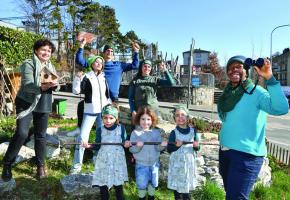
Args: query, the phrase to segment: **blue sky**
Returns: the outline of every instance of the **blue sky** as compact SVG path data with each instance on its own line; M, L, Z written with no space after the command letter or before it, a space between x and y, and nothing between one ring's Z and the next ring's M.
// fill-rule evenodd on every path
M285 24L290 24L290 1L286 0L183 0L103 0L99 1L102 5L109 5L115 9L117 18L120 24L121 33L125 33L133 29L141 39L148 42L158 42L161 51L171 54L175 57L179 55L179 63L183 51L189 50L191 38L195 38L195 48L217 52L221 64L223 65L227 59L234 55L240 54L249 57L270 57L270 34L274 27ZM290 46L290 27L283 27L275 31L273 35L273 53L278 51L281 52L286 48ZM0 17L15 16L21 15L12 0L1 0Z

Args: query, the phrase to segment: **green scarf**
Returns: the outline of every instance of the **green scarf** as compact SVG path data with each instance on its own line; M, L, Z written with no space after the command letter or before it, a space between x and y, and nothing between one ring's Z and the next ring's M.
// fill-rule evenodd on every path
M237 87L233 87L231 83L231 82L227 84L226 88L225 88L223 93L220 97L218 101L218 106L217 104L218 111L220 114L222 120L224 121L226 117L226 113L234 109L235 105L239 102L243 95L246 89L247 90L249 87L253 86L252 80L248 78L243 82L239 84Z

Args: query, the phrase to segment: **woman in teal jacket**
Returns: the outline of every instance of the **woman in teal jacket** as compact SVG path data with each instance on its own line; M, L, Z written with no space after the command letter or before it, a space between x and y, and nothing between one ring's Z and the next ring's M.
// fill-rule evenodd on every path
M230 58L227 64L227 74L230 80L218 102L218 112L222 122L222 127L219 135L221 148L219 154L219 161L220 173L223 179L224 186L227 200L244 199L248 199L251 189L257 178L263 162L263 158L266 154L265 134L267 114L276 115L282 115L288 113L288 103L282 90L280 84L273 76L270 61L267 59L264 60L264 64L261 68L255 67L256 73L265 79L267 90L258 85L256 88L250 79L246 77L246 72L244 68L245 57L241 56L235 56Z

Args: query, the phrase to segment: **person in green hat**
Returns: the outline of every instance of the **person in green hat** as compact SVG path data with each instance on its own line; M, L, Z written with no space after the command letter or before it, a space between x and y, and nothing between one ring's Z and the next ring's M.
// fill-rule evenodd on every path
M92 127L95 122L97 127L101 127L102 123L101 114L103 107L112 102L109 96L109 91L107 82L103 71L104 65L104 59L100 56L90 56L87 61L91 71L87 72L84 76L76 76L73 82L73 93L78 94L83 93L85 96L84 101L84 105L83 118L80 130L80 135L77 137L77 141L82 144L88 142L90 132ZM81 171L82 162L85 148L81 145L77 145L75 149L73 164L70 173L73 174L77 173Z
M117 105L108 104L103 108L102 112L103 126L97 128L96 133L96 144L83 144L87 148L93 148L98 152L94 161L95 168L92 177L92 187L99 187L100 189L101 199L110 199L110 194L109 190L114 187L116 199L119 200L124 200L123 187L124 183L128 181L128 176L126 160L124 148L128 148L130 146L130 142L127 138L125 127L119 123L118 110ZM98 143L123 143L123 145L102 145Z
M158 105L157 94L156 96L158 86L172 86L176 84L173 78L166 68L164 63L160 63L159 66L160 71L164 73L165 79L156 76L152 76L153 71L152 68L152 64L150 60L144 60L139 68L138 72L131 82L129 88L128 94L130 109L133 118L135 117L136 113L140 107L148 107L155 111L160 119L161 118Z
M137 70L139 66L139 50L140 48L137 42L132 42L132 48L133 54L132 63L128 63L116 61L112 60L114 59L114 52L115 50L113 45L111 44L106 44L103 49L103 55L105 62L104 66L104 70L105 76L108 82L110 94L110 97L114 103L115 102L118 101L119 89L121 84L122 76L123 72L125 72L133 70ZM80 44L80 47L76 55L76 63L80 64L82 67L86 68L88 67L88 63L86 60L83 55L84 53L84 47L87 43L86 39L83 39Z
M139 53L138 53L140 48L137 42L132 42L132 46L133 54L132 63L118 62L120 61L114 61L114 46L111 44L106 44L103 49L103 54L105 62L104 65L104 69L105 77L108 83L110 97L113 102L118 102L119 90L120 86L123 72L133 70L137 70L139 66ZM89 68L88 61L84 57L84 47L88 41L84 37L81 42L78 50L76 54L76 63L80 65L85 68ZM78 125L80 125L82 121L83 105L82 100L78 105L77 109L78 117ZM68 136L76 136L80 131L79 127L72 131L67 133Z

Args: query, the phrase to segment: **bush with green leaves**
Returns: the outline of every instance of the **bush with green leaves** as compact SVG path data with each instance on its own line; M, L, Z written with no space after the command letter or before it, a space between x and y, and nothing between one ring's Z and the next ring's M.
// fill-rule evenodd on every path
M5 61L5 65L16 67L20 66L21 63L26 59L31 57L33 53L33 45L35 41L40 39L44 37L43 36L23 31L16 30L9 28L1 26L0 27L0 50L1 60L4 59Z
M16 126L16 122L15 117L8 117L4 118L0 118L0 142L6 141L10 138L11 138L14 133Z
M207 121L203 119L194 117L193 117L189 119L189 123L191 126L196 128L200 132L208 132L219 133L219 132L221 128L221 124L219 123L218 123L211 121Z

